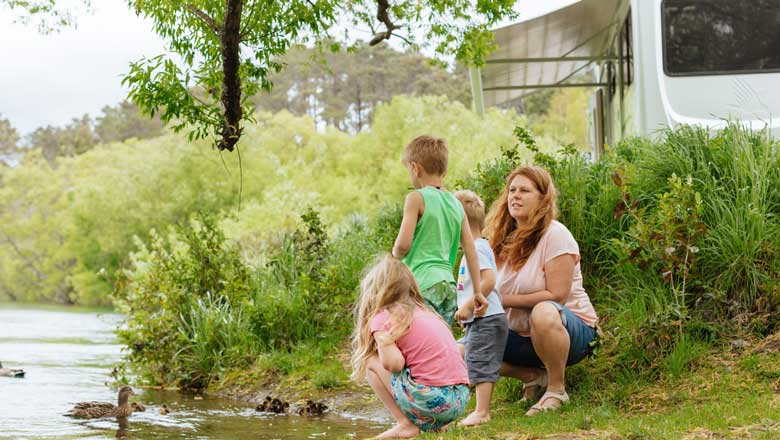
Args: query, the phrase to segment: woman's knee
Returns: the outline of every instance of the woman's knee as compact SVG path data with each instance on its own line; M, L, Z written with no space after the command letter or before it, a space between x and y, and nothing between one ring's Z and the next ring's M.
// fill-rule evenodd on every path
M539 331L553 329L559 327L564 327L560 316L560 312L557 307L549 302L545 301L534 306L531 312L529 320L531 329Z

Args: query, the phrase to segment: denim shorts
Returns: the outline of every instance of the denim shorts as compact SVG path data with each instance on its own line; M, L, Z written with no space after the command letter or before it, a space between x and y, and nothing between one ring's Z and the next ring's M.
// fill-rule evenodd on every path
M556 306L560 313L561 318L570 338L570 346L567 361L567 366L576 364L589 355L592 351L591 342L596 338L596 330L588 325L567 308L557 302L546 301ZM544 364L538 356L535 351L530 337L523 336L510 329L502 361L515 366L544 368Z
M393 397L404 414L422 431L433 431L438 430L461 416L465 412L470 396L470 391L468 385L462 384L443 386L430 386L416 383L412 378L409 368L405 368L391 376L391 388Z

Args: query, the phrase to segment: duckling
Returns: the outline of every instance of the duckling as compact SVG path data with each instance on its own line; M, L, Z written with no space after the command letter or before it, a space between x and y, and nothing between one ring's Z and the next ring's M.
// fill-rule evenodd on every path
M9 377L20 378L24 378L25 372L21 369L3 368L2 363L0 363L0 376Z
M110 403L100 402L85 402L77 403L69 412L65 413L66 416L89 419L93 418L114 417L128 417L134 412L134 408L128 402L129 396L137 394L130 387L124 386L119 390L118 397L118 407Z
M278 414L285 413L289 407L289 403L277 398L274 398L271 402L269 409L271 413L272 412Z
M310 399L309 398L304 405L298 408L298 415L315 416L320 416L327 410L327 406L320 402L315 402Z
M255 408L257 412L266 412L272 399L270 396L267 396L264 401Z
M145 406L142 404L138 402L131 402L131 408L132 406L134 412L145 412L146 410Z
M278 398L271 398L271 396L267 396L265 400L260 404L256 407L256 411L267 412L272 412L278 414L285 413L289 407L289 403L282 400Z
M159 410L159 414L163 415L167 415L170 413L170 409L168 408L167 404L163 404Z

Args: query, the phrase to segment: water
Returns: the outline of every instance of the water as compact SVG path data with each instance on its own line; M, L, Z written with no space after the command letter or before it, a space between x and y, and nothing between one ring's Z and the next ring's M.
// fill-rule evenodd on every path
M110 439L117 437L141 439L252 439L256 440L331 439L370 438L388 427L379 423L330 415L318 418L257 413L251 405L233 401L208 398L197 400L191 395L170 391L134 389L138 395L130 399L146 404L147 411L133 414L125 424L114 419L80 420L62 416L75 402L95 400L116 403L117 391L109 386L111 369L121 359L121 345L117 344L113 331L122 318L119 314L90 311L74 311L63 308L23 308L0 304L0 360L4 367L23 368L27 374L25 379L0 377L0 439L69 438ZM170 409L170 414L162 415L158 412L164 402Z

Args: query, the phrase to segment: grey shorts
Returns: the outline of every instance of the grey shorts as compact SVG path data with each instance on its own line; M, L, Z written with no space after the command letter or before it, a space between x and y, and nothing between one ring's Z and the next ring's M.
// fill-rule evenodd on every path
M467 365L469 381L471 385L487 382L496 383L499 379L499 371L502 361L508 335L508 326L505 314L499 314L476 318L470 323L466 324L466 336L458 342L465 345L466 351L465 360Z

